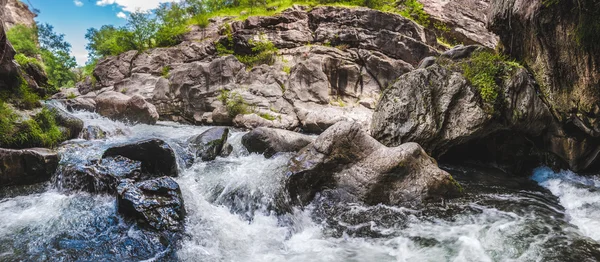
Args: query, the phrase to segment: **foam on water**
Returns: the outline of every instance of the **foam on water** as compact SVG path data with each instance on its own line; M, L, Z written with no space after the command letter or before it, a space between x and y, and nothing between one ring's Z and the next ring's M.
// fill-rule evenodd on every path
M556 198L538 186L507 189L495 182L486 184L479 178L489 174L480 172L477 184L455 177L465 186L466 197L417 209L383 206L366 206L359 204L339 205L323 196L304 209L294 208L284 213L279 208L289 154L281 154L269 159L245 152L240 142L243 132L233 132L229 140L235 152L229 157L209 162L196 162L189 168L180 168L180 175L176 180L181 187L187 212L184 237L173 258L185 261L422 261L568 261L589 259L600 253L597 243L588 241L586 236L600 240L600 179L582 177L570 172L555 173L546 168L537 169L533 177L537 182L557 196L565 211L556 202ZM51 186L44 193L0 199L0 260L38 260L51 259L59 261L86 260L136 260L161 261L172 250L161 246L160 236L147 236L130 221L125 221L118 215L113 196L59 192ZM209 128L161 122L157 125L128 125L103 118L94 113L76 112L76 116L83 119L86 125L97 125L110 132L125 134L98 141L72 141L61 148L62 164L75 164L99 157L110 146L147 138L161 138L177 149L188 138Z
M566 210L566 214L570 222L578 227L583 234L595 240L600 240L600 177L596 176L582 177L570 171L565 171L555 172L551 169L546 167L542 167L535 170L532 178L559 198L561 204Z

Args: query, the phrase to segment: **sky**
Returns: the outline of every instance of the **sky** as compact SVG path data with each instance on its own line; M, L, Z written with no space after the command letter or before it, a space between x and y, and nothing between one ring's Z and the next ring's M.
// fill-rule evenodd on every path
M98 28L103 25L110 24L117 26L125 25L128 14L137 10L147 11L157 7L160 3L177 1L179 0L21 0L34 8L40 10L40 13L36 19L36 21L54 26L54 31L61 34L65 34L65 40L69 42L72 46L72 54L76 59L79 65L85 65L88 57L88 53L85 48L87 41L85 37L88 28Z

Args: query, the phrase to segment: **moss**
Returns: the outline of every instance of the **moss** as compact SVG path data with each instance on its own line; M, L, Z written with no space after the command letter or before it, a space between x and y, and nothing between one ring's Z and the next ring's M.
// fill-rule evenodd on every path
M68 99L73 99L77 97L74 93L70 93L65 97Z
M161 71L161 76L164 78L168 78L170 73L171 67L169 66L164 66Z
M463 187L462 187L459 182L454 179L451 175L449 175L450 181L458 190L460 194L461 192L461 195L464 191Z
M217 98L225 106L229 116L234 117L240 114L247 114L251 111L248 110L248 105L240 94L236 92L232 92L222 88L221 92Z
M289 75L291 72L291 67L289 66L284 66L283 68L283 72L284 72Z
M276 118L276 117L268 113L259 113L258 115L262 118L267 120L272 121L278 118Z
M40 61L39 61L35 58L25 56L27 55L22 54L18 54L16 55L15 55L14 59L20 66L24 68L27 67L36 67L43 71L43 67Z
M18 106L23 109L32 109L40 106L40 102L39 101L41 98L29 88L27 81L26 81L22 78L21 77L21 82L18 90L16 95L15 101Z
M471 58L459 63L459 65L462 69L463 74L468 81L478 90L479 94L483 100L488 106L488 113L492 114L494 113L494 109L498 104L500 85L504 78L508 77L514 69L521 67L521 65L516 62L508 60L505 56L494 52L486 51L480 51L474 53Z
M3 102L0 101L0 114L4 116L0 120L0 147L11 148L49 147L55 147L66 138L56 123L56 117L54 113L47 109L43 109L31 119L23 121Z

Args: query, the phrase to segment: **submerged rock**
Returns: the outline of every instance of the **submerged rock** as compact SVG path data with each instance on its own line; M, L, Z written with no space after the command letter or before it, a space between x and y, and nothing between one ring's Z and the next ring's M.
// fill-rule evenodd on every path
M102 158L118 156L122 156L137 161L141 161L142 165L141 166L144 173L152 174L155 176L164 176L177 177L178 173L177 162L175 154L172 148L164 141L157 139L148 139L125 145L110 148L106 150L102 156Z
M48 181L57 169L60 158L57 152L48 149L38 148L18 150L4 149L0 148L0 187L15 185L28 185L41 182Z
M161 178L135 183L133 181L125 179L119 185L117 191L118 195L117 197L118 211L127 217L140 220L154 229L159 230L181 231L183 228L183 223L185 215L185 209L183 199L179 185L171 177L163 177Z
M340 122L331 127L322 134L311 144L298 153L290 162L286 187L293 201L305 205L309 203L317 193L326 190L334 190L338 193L347 196L348 201L361 201L370 205L384 204L395 205L413 205L428 201L452 197L459 195L461 191L460 185L446 172L438 168L436 161L427 155L423 149L416 143L407 143L396 147L390 148L383 145L363 131L358 123Z
M214 127L188 140L189 145L195 152L196 157L200 158L204 161L211 161L221 154L227 141L229 133L229 129L224 127Z
M265 155L265 157L270 158L275 154L281 152L296 152L313 142L316 138L295 132L284 130L260 127L254 129L242 137L242 143L250 153L260 153Z
M87 140L91 140L102 139L106 138L107 134L101 127L93 125L92 125L85 127L81 133L80 132L79 138L81 138Z

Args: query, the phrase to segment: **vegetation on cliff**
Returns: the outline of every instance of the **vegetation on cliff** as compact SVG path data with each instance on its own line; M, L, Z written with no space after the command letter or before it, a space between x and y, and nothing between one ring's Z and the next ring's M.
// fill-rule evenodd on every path
M11 148L46 147L55 147L60 141L64 140L64 135L56 123L55 114L49 110L44 108L30 119L24 120L5 103L0 100L0 113L3 117L0 120L0 148Z

